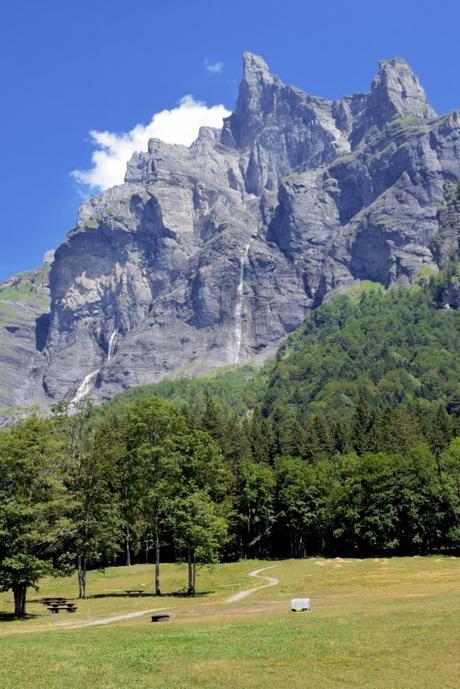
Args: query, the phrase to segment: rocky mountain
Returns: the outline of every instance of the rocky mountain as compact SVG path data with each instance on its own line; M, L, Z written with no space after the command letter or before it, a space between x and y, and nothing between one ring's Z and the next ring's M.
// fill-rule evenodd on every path
M43 352L48 331L50 298L48 286L49 276L49 263L45 262L40 269L13 276L0 284L0 370L1 374L0 393L0 409L4 407L29 407L31 402L47 402L42 392L41 379L43 367Z
M203 128L190 148L151 140L147 151L134 154L127 166L125 182L82 204L77 224L57 250L50 274L50 318L40 314L35 349L29 336L26 347L15 332L21 353L1 357L4 402L15 403L17 399L78 401L87 395L102 401L125 388L171 376L193 376L225 365L267 358L285 335L300 325L308 313L334 292L368 279L389 285L410 283L422 269L437 269L459 254L460 200L460 111L439 118L428 103L422 87L407 63L399 58L381 62L370 91L333 101L307 94L280 81L260 57L248 53L243 56L244 72L234 113L224 121L222 130ZM22 384L16 375L18 360L32 372Z

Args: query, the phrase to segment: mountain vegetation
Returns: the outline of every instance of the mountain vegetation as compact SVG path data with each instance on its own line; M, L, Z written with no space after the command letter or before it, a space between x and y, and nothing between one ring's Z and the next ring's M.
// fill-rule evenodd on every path
M413 287L386 290L369 284L348 294L339 295L315 311L281 347L275 360L261 369L244 366L200 379L171 381L132 390L100 408L83 401L77 409L59 403L50 417L32 416L0 431L0 586L14 591L16 616L26 614L26 592L45 573L77 571L79 596L86 597L86 569L113 563L153 562L156 593L161 593L161 561L182 560L188 564L184 590L192 596L196 590L197 565L219 559L301 557L314 554L367 556L457 552L460 547L460 455L459 310L444 307L453 299L460 283L460 272L454 264L438 275L425 276Z

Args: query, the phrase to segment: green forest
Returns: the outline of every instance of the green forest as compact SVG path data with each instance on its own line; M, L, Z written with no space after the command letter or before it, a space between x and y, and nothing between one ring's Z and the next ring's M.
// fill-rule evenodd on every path
M248 365L196 379L170 381L131 390L98 408L87 402L75 411L60 403L49 417L35 413L0 430L0 587L13 590L17 617L26 614L26 592L45 574L76 573L81 598L86 596L86 573L89 568L148 561L155 565L155 592L161 593L161 561L183 561L188 564L184 593L195 594L197 567L202 563L245 558L304 557L310 555L372 556L458 552L460 545L460 311L444 307L446 293L460 285L460 271L454 264L440 274L420 279L417 285L387 290L371 284L338 296L311 313L302 327L283 343L274 360L259 369Z

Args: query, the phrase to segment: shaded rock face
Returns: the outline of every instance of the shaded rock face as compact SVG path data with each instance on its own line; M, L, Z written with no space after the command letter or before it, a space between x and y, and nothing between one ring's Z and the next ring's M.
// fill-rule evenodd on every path
M37 332L40 388L48 400L79 400L88 394L101 401L130 386L158 380L165 376L194 375L225 365L267 358L285 335L300 325L309 310L323 302L333 290L343 289L362 279L377 281L387 286L410 283L423 267L436 268L458 255L460 152L460 116L457 111L439 119L428 104L422 87L406 62L398 58L382 62L368 94L359 94L336 101L310 96L299 89L284 85L257 55L243 55L243 76L234 113L224 121L222 130L202 128L198 138L189 148L150 140L148 151L134 154L127 167L125 182L82 204L76 227L56 251L50 277L51 308ZM453 293L448 303L456 304Z
M48 334L50 301L48 285L49 265L45 264L38 270L16 275L0 284L0 370L1 374L0 395L0 420L8 415L7 408L28 407L32 405L42 405L47 402L41 383L43 367L43 352Z

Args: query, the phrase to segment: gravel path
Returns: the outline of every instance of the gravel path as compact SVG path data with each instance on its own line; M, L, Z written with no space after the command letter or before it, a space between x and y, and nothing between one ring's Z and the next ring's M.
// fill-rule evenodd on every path
M121 614L83 622L73 623L72 621L60 622L58 624L50 626L46 629L35 629L21 630L24 632L37 632L55 629L76 629L94 626L107 625L118 622L141 617L150 614L167 611L174 609L173 607L162 607ZM248 576L263 580L265 583L237 593L228 598L224 603L232 603L240 601L246 598L256 591L279 584L279 580L274 577L260 575L260 573L271 569L275 566L269 566L254 570L248 573ZM207 603L204 605L211 605Z
M70 622L59 622L51 628L55 629L75 629L93 626L106 625L118 622L141 617L146 615L173 609L164 607L162 608L158 608L138 611L92 620L86 622L82 621L77 623ZM40 630L32 630L36 632Z
M273 586L279 584L279 580L276 577L260 576L260 573L268 570L273 569L274 566L270 566L251 571L248 575L255 578L265 580L267 583L239 592L235 594L228 598L226 602L229 603L240 601L246 598L256 591Z
M72 624L58 625L72 629L91 626L104 625L140 617L162 611L170 610L173 608L158 608L154 609L144 610L98 619L93 621L83 622L76 624ZM259 573L272 569L274 565L254 570L248 573L248 576L263 580L265 583L249 589L241 591L233 595L224 602L228 603L232 603L240 601L246 598L256 591L279 584L279 580L274 577L264 576Z
M158 608L127 613L115 616L108 617L99 619L85 623L82 623L77 626L84 627L89 626L104 625L135 618L141 617L146 615L164 611L172 609L164 607L165 608ZM72 625L72 628L74 628L78 625Z

